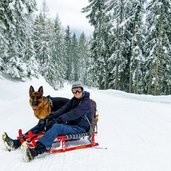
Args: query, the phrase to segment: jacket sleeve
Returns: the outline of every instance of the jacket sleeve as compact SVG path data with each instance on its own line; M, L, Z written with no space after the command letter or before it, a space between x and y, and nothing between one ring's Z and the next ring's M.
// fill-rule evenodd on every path
M52 118L57 118L61 115L67 112L71 109L71 101L70 101L67 103L61 108L54 112L52 112L52 113L54 117Z
M62 122L66 122L75 120L85 115L86 114L90 113L91 112L90 109L91 111L90 106L90 99L83 99L77 107L73 109L68 112L63 114L64 115L60 115L60 117L62 121Z

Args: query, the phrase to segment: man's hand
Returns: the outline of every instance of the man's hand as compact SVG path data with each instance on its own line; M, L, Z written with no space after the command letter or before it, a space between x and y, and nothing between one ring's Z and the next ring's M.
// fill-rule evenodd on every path
M46 119L40 119L37 125L38 129L43 131L46 124Z
M53 113L50 113L50 114L45 117L47 118L45 118L47 122L54 119L54 117Z
M52 120L47 122L45 126L45 130L49 130L55 123L62 123L62 122L61 118L56 118L58 119L54 119Z

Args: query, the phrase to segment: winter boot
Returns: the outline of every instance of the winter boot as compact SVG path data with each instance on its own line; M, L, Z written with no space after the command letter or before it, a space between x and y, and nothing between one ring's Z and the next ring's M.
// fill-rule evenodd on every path
M31 161L32 160L37 156L40 154L42 154L46 151L46 147L41 143L39 142L38 141L35 147L36 148L30 149L32 148L28 148L27 147L26 152L27 161Z
M2 135L2 139L8 151L14 150L18 148L20 145L21 147L21 142L17 139L14 140L9 137L5 131Z

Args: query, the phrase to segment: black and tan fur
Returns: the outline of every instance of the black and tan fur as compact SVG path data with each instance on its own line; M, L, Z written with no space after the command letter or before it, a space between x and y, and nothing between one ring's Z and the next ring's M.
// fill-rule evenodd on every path
M30 86L29 93L30 98L29 101L32 108L34 112L34 115L39 119L43 119L52 112L56 111L66 104L69 100L70 99L59 97L52 97L48 96L48 97L43 96L43 86L40 86L38 90L39 91L35 91L33 87L34 86Z

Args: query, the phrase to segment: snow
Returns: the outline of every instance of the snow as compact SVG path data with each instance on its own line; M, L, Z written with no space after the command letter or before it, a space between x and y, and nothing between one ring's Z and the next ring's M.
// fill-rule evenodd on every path
M39 171L37 170L46 171L46 170L53 171L55 170L64 171L68 170L73 171L126 171L171 171L171 96L153 96L129 94L124 92L112 90L101 90L84 88L91 93L91 97L97 102L100 118L98 126L99 133L97 138L101 148L90 148L57 154L44 154L38 157L29 163L24 163L22 159L22 153L20 149L10 152L5 150L3 142L0 140L0 156L1 166L0 170L5 171ZM0 112L1 116L0 123L0 128L1 134L5 131L13 138L16 138L18 129L21 128L26 131L35 125L38 121L34 116L29 104L29 100L28 96L29 86L33 85L36 90L43 84L44 90L44 95L59 96L71 98L72 96L70 84L65 83L65 87L57 91L54 91L51 86L47 84L43 78L29 80L25 82L13 81L0 76L0 87L1 91L0 102Z

